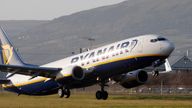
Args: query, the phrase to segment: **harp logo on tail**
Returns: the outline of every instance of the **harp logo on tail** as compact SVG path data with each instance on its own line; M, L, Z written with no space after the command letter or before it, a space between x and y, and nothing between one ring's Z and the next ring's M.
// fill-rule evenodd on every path
M2 48L2 53L3 63L5 64L9 64L13 55L13 46L12 48L9 44L6 44L1 46Z

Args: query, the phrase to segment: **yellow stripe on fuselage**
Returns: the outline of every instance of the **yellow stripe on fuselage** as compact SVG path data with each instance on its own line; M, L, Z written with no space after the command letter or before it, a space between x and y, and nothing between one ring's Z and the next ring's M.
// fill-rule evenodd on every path
M119 61L131 59L135 58L144 57L160 57L163 55L157 54L144 54L142 55L130 56L119 58L115 58L111 59L101 62L88 65L83 67L84 68L96 67L97 66L106 64ZM50 78L42 78L44 77L37 79L22 83L11 85L5 85L4 83L3 88L18 87L19 87L32 84L46 81L46 80ZM73 76L70 74L66 74L66 75L63 76L65 77Z

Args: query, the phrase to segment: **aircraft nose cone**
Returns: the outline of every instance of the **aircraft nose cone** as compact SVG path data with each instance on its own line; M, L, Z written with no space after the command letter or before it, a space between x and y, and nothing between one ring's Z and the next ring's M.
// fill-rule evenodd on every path
M169 42L168 49L170 51L170 55L172 53L175 48L175 45L171 42Z
M166 43L163 43L163 48L162 49L164 54L168 56L172 53L175 48L175 45L171 42L167 41Z

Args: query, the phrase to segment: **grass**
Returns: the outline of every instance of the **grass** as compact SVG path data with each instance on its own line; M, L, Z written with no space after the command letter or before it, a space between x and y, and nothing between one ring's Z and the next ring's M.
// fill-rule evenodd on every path
M169 96L149 95L110 95L109 99L104 101L105 100L96 100L94 94L92 93L87 93L89 94L83 93L73 93L71 97L68 99L62 98L62 99L57 97L57 95L45 96L26 96L24 95L18 96L14 94L8 93L1 93L0 96L0 108L134 108L184 108L192 108L192 96Z

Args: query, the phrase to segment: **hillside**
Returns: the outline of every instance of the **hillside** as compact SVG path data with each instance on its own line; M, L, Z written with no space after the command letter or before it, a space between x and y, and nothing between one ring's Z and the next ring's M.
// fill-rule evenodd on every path
M25 60L31 63L35 63L42 64L47 62L52 61L71 55L72 51L78 52L80 47L90 47L90 42L86 39L93 38L97 40L93 43L95 47L96 46L138 35L145 34L160 34L166 36L176 44L177 49L174 55L176 57L184 54L185 50L191 48L191 44L192 38L191 39L192 29L192 12L191 14L192 6L192 0L129 0L115 5L107 6L86 11L81 12L67 16L63 16L59 18L53 20L49 22L30 29L17 35L23 37L19 41L19 38L13 37L13 40L20 51L24 57Z
M8 35L12 36L19 35L19 33L25 32L25 31L38 26L44 24L48 22L49 21L45 21L31 20L24 20L26 21L20 20L3 20L5 21L0 21L0 26L1 26L7 31Z

